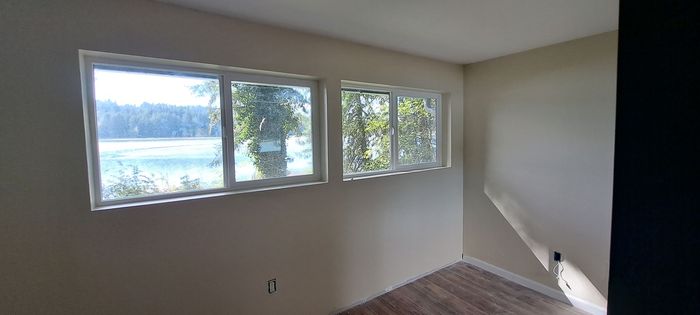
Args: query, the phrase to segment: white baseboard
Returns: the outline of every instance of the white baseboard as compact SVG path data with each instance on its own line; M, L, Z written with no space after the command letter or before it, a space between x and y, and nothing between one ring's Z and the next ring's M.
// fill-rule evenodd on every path
M390 286L383 290L370 295L362 299L356 301L347 306L335 310L330 314L337 314L341 313L375 298L388 292L398 288L416 280L426 276L444 268L452 265L456 263L461 261L461 259L458 259L439 267L433 269L427 272L422 273L399 282L395 284Z
M607 311L606 309L600 306L584 300L572 295L567 295L568 298L572 305L577 308L584 311L594 315L606 315Z
M464 256L463 261L467 263L480 268L526 287L560 301L567 303L569 303L567 297L563 292L559 291L535 281L524 277L488 263L472 257Z
M347 306L335 310L330 314L336 314L341 313L375 298L386 293L451 265L460 261L470 264L514 282L550 297L566 303L570 303L577 308L593 315L606 315L606 309L579 298L571 295L567 295L562 292L525 277L519 275L475 258L467 256L460 260L459 259L444 265L406 279L390 286L383 290L356 301Z
M572 304L574 307L594 315L606 315L606 309L574 296L569 295L545 285L488 263L472 257L464 257L462 260L467 263L497 275L555 299L563 302Z

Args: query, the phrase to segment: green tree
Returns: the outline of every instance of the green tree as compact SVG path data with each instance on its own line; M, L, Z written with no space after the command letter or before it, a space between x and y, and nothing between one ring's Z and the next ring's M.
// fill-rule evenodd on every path
M158 138L181 137L208 137L221 135L217 116L219 112L218 107L212 104L208 107L196 106L181 106L162 104L143 103L139 105L118 105L111 101L96 100L97 114L98 135L100 139L133 138Z
M308 98L295 89L288 87L250 84L242 83L232 83L232 94L234 121L234 143L236 147L243 145L247 147L248 153L257 171L257 178L266 178L283 177L287 175L287 139L292 135L299 135L310 126L310 122L300 116L308 114L308 110L304 105L309 103ZM197 96L209 96L210 103L216 102L219 94L219 84L209 83L195 86L191 89ZM216 114L209 115L213 125L220 125L220 111L216 110ZM215 161L221 161L220 157Z
M389 128L389 98L387 94L364 93L345 91L342 94L343 163L344 173L355 173L388 169L390 165L391 151Z
M209 134L215 134L217 130L215 128L219 129L221 120L221 111L217 101L219 100L219 82L212 80L208 80L204 83L192 86L191 89L192 93L197 96L204 96L209 98L208 100Z
M296 90L288 87L234 83L232 87L232 92L234 119L234 138L236 146L246 145L251 159L258 172L258 178L266 178L283 177L287 175L287 139L292 135L299 135L304 127L299 113L308 110L303 106L309 102L306 97Z
M120 167L115 179L115 183L102 188L103 199L107 200L141 196L154 194L159 192L158 186L151 176L147 175L136 166L130 166L130 170L126 171L124 167Z
M195 95L208 97L208 114L209 122L208 124L209 132L211 135L215 128L221 126L221 109L216 106L219 99L219 82L209 80L204 83L192 86L190 91ZM217 143L216 155L213 160L209 164L210 167L216 167L220 166L223 160L222 153L222 145ZM221 179L223 182L223 177Z
M187 175L180 177L180 186L160 188L156 181L154 174L147 174L134 165L121 166L117 175L113 177L114 184L103 186L102 191L103 195L103 199L108 200L144 196L160 193L197 190L203 188L199 179L192 179ZM129 169L127 172L125 169Z
M200 179L191 179L189 175L185 175L185 176L180 177L180 185L176 190L188 191L191 190L198 190L202 188L202 186L200 182Z
M437 104L435 99L431 99L407 97L398 97L398 126L399 162L402 164L410 164L427 163L436 161L436 110Z

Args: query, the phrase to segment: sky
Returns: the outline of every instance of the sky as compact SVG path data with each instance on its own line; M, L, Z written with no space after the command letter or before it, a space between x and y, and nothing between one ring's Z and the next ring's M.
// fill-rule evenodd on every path
M95 68L94 73L95 99L105 101L110 100L120 105L140 105L145 102L155 104L159 103L180 106L208 106L209 96L199 97L192 93L191 87L210 81L218 81L218 78L212 79L196 77L169 75L153 73ZM292 87L308 99L310 98L310 89L303 87Z
M120 105L140 105L145 102L155 104L160 103L181 106L189 106L193 105L208 106L208 97L198 97L192 93L190 87L212 80L217 81L219 80L196 77L178 76L139 72L123 71L103 69L94 69L95 89L95 99L100 100L111 100Z

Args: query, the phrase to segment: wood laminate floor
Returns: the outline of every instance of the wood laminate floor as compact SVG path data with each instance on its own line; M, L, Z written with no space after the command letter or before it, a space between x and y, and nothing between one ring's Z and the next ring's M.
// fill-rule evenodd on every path
M340 314L362 315L399 314L522 314L528 315L535 314L587 315L588 314L562 302L549 297L464 262L460 262L428 275L346 311Z

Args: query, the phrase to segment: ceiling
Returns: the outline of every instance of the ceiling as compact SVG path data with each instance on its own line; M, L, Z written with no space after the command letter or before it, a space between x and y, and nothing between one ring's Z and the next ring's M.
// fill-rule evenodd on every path
M160 0L160 1L256 22L288 28L455 63L466 64L617 29L618 25L618 0L382 0Z

